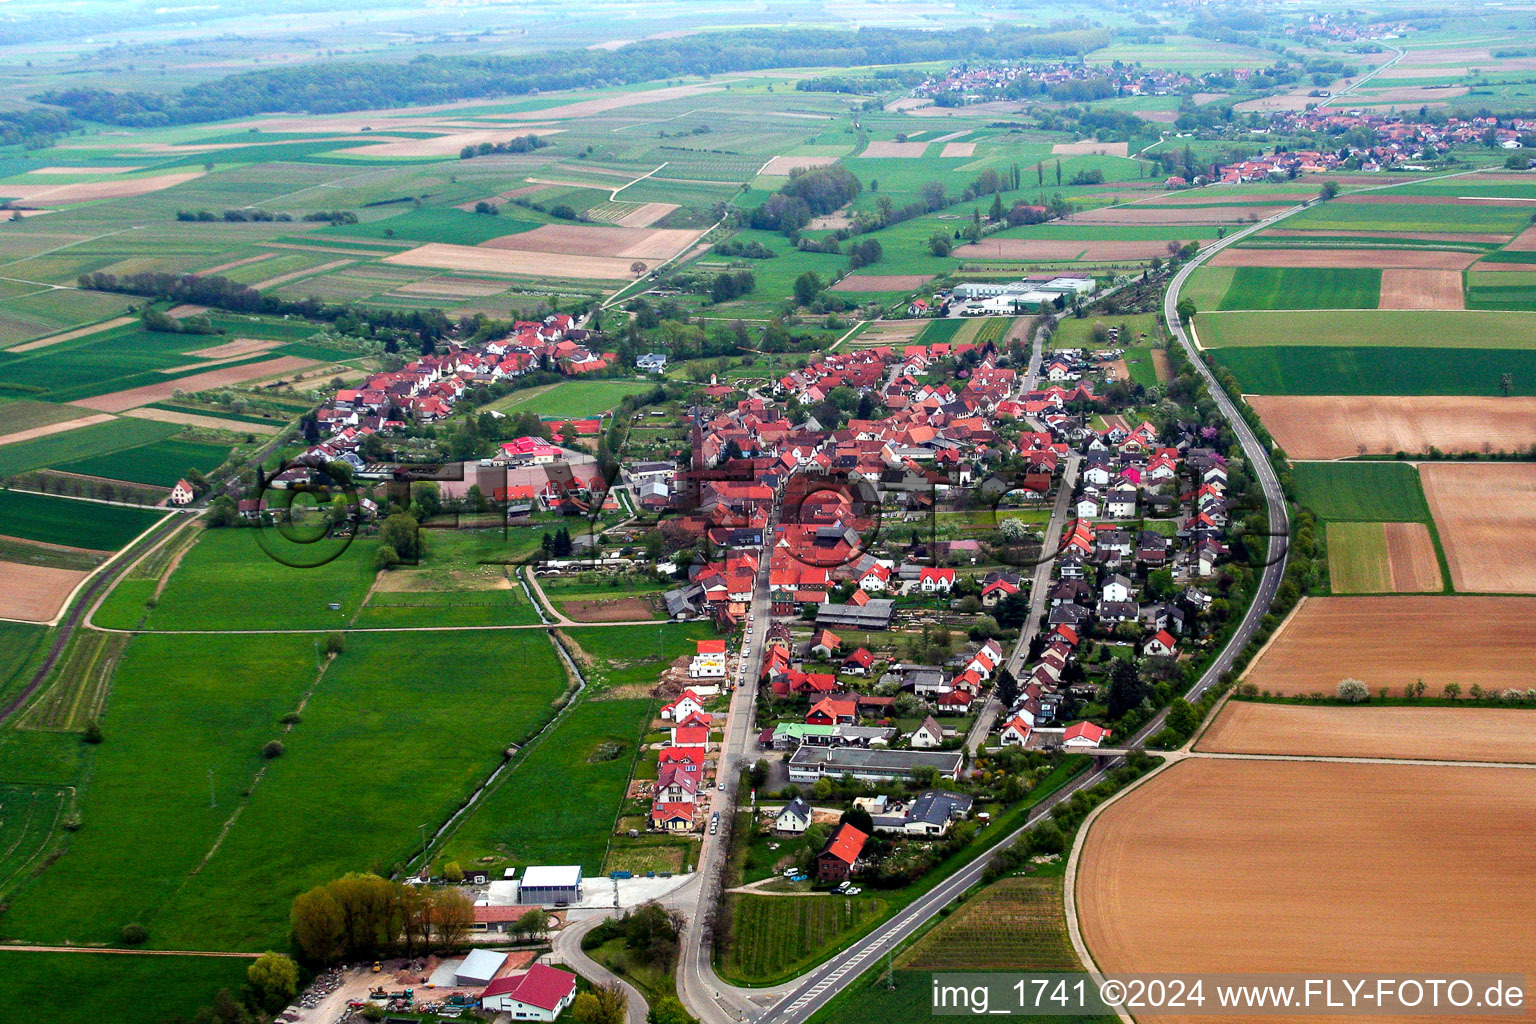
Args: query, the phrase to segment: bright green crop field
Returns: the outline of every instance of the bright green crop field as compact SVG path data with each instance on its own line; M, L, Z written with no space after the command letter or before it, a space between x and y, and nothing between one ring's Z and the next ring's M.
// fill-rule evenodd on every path
M1410 347L1457 349L1536 349L1536 313L1471 310L1335 310L1307 309L1286 311L1212 312L1197 316L1195 324L1201 343L1208 349L1275 346Z
M164 511L139 509L12 490L0 490L0 534L48 543L99 550L117 550L163 517Z
M1244 394L1297 395L1476 395L1495 396L1503 394L1503 374L1511 374L1511 395L1536 395L1536 351L1486 348L1334 347L1292 345L1217 349L1212 356L1234 374Z

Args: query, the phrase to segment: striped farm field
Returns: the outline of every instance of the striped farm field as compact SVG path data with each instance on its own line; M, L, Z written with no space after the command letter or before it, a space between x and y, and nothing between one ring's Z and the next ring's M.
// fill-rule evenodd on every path
M765 984L791 977L855 935L863 924L879 916L885 908L884 900L863 896L851 898L833 895L775 896L731 893L727 898L727 912L732 920L731 936L718 965L724 977L739 983Z
M1008 878L998 881L967 902L908 949L897 962L902 968L941 971L1004 970L1079 971L1081 967L1066 930L1062 885L1059 876Z
M1195 324L1202 345L1209 349L1270 346L1411 347L1459 349L1536 349L1536 313L1477 310L1313 310L1213 312L1197 316Z
M107 454L162 440L178 432L181 428L176 425L133 419L117 419L19 442L0 447L0 478L36 469L55 466L65 462Z
M1328 522L1326 526L1330 587L1334 594L1407 593L1440 592L1443 585L1433 542L1426 525L1421 523Z

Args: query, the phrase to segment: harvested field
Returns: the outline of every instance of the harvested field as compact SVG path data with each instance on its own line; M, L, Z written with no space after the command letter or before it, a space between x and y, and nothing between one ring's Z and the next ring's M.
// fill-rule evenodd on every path
M1522 232L1511 240L1504 248L1510 251L1536 251L1536 226Z
M1107 808L1088 830L1075 888L1083 937L1099 969L1107 973L1304 971L1325 963L1328 971L1442 978L1446 972L1498 969L1529 974L1536 966L1536 916L1528 912L1536 896L1536 845L1527 841L1536 825L1536 772L1522 768L1324 763L1193 758L1177 764ZM1455 885L1426 885L1425 872L1433 864L1454 872ZM1241 1017L1138 1016L1138 1021L1235 1020ZM1270 1021L1318 1018L1263 1016Z
M1292 229L1269 229L1256 236L1260 238L1326 238L1331 239L1346 238L1377 239L1386 241L1401 240L1439 241L1451 243L1484 243L1499 244L1509 241L1510 235L1502 233L1412 231L1404 232L1366 230ZM1510 245L1505 248L1515 248Z
M249 286L258 291L270 288L274 288L286 283L303 278L319 275L355 263L356 259L340 259L309 268L302 269L270 278ZM335 252L342 250L315 250Z
M496 294L506 289L506 284L502 282L470 278L434 277L405 284L393 290L392 294L411 295L423 295L453 298L466 298L485 297Z
M1357 93L1351 100L1356 103L1423 103L1431 101L1439 101L1467 95L1471 89L1467 86L1404 86Z
M972 142L948 142L940 153L940 158L966 158L974 156L977 143Z
M934 279L934 275L878 275L850 274L833 286L831 291L853 292L910 291L921 288Z
M1447 251L1404 249L1313 249L1291 248L1273 249L1233 246L1218 252L1209 262L1209 266L1246 267L1296 267L1387 268L1462 271L1478 259L1478 254Z
M441 243L429 243L384 258L381 262L446 270L535 277L627 281L635 276L631 271L632 259L557 254Z
M32 622L49 622L57 615L71 592L89 573L85 571L64 569L10 562L0 562L0 619L15 619Z
M928 146L929 142L913 142L873 141L868 144L864 150L857 156L868 158L921 158Z
M144 170L143 166L46 166L30 170L29 174L44 175L120 174Z
M838 158L831 156L773 156L759 170L759 175L778 176L787 176L796 168L810 169L834 165Z
M1450 568L1454 589L1463 592L1536 594L1536 464L1425 463L1419 474Z
M1351 677L1364 681L1372 691L1386 686L1392 695L1402 695L1402 687L1422 679L1437 689L1455 681L1465 694L1473 684L1496 690L1528 676L1531 650L1536 649L1536 599L1517 597L1443 596L1307 597L1250 667L1243 678L1278 695L1332 694L1341 678Z
M645 228L657 222L679 208L677 204L661 202L653 202L644 204L620 217L615 223L619 226L629 228Z
M279 424L264 424L220 418L215 416L146 407L129 410L125 415L136 418L200 427L237 433L249 433L257 435L270 435L278 433L280 429Z
M1102 155L1124 157L1128 157L1128 142L1108 142L1084 141L1069 143L1057 143L1052 146L1051 154L1063 156L1090 155Z
M1472 265L1469 269L1481 273L1529 273L1533 269L1531 264L1512 262L1495 262L1481 261Z
M682 251L700 237L701 231L689 229L632 228L578 225L545 225L526 232L502 236L483 243L477 248L525 251L611 258L664 260Z
M1159 382L1171 380L1173 376L1173 372L1167 351L1161 348L1152 348L1151 353L1151 358L1154 371Z
M0 436L0 446L33 439L110 421L113 417L105 414L96 414L42 425Z
M854 348L866 348L887 345L904 345L912 342L924 329L932 321L924 319L908 320L876 321L867 325L850 343Z
M545 136L557 133L564 129L526 127L519 125L500 129L462 132L421 139L400 139L347 147L336 152L350 156L385 157L436 157L455 156L466 146L477 146L486 142L494 144L508 141L511 137L530 135Z
M1437 593L1442 590L1442 580L1432 539L1425 524L1410 522L1328 522L1326 528L1331 589L1336 594Z
M1364 454L1421 453L1435 447L1442 451L1480 451L1485 443L1493 450L1524 448L1536 435L1536 398L1475 398L1471 396L1423 395L1410 399L1389 395L1252 395L1248 400L1278 443L1292 459L1347 459Z
M169 399L179 390L193 392L215 389L254 380L288 374L292 371L316 365L316 361L298 357L286 356L265 361L220 369L172 379L154 384L82 399L70 404L102 411L118 413L144 405Z
M218 359L245 356L265 352L281 344L276 340L237 338L229 342L207 348L189 351L186 355L207 359Z
M1445 309L1460 310L1466 308L1461 271L1395 268L1382 269L1379 309Z
M619 598L615 599L585 599L557 601L558 608L570 619L581 622L627 622L654 618L655 611L651 604L640 598Z
M123 316L92 325L38 339L6 349L8 353L17 354L28 352L136 323L138 318L130 316Z
M17 185L0 182L0 197L55 204L83 202L134 197L166 189L201 177L205 172L199 170L194 172L170 173L98 182L55 185Z
M1512 763L1536 763L1536 736L1530 711L1515 708L1449 707L1334 707L1276 704L1234 700L1230 701L1195 746L1200 751L1270 755L1343 756L1418 759L1441 759Z
M210 267L198 272L202 275L215 275L223 272L271 258L277 255L276 253L264 253L235 260Z
M1139 260L1168 255L1168 242L1160 240L1134 241L1080 241L1006 238L991 238L984 241L963 245L954 250L954 255L961 259L1012 259L1034 261L1096 261Z
M1273 205L1190 206L1176 209L1162 208L1139 204L1116 206L1072 214L1061 223L1105 226L1132 225L1190 225L1229 224L1262 220L1289 207Z

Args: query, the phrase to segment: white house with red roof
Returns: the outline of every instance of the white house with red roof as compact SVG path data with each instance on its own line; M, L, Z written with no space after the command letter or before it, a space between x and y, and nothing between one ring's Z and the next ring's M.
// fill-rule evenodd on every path
M194 500L195 492L191 483L184 479L180 479L172 489L168 499L170 504L181 506L189 504Z
M677 699L663 706L660 710L660 717L664 720L684 722L691 714L702 711L704 706L702 701L692 689L686 689Z
M706 639L697 641L696 653L690 663L688 673L690 678L724 678L726 674L726 647L724 639Z
M1021 747L1026 746L1033 728L1023 718L1015 716L1006 723L1000 732L1000 746L1017 746Z
M1099 747L1102 741L1110 737L1112 731L1087 721L1077 723L1064 729L1062 747L1073 749L1095 748Z
M1167 630L1160 630L1143 644L1142 651L1143 655L1149 657L1168 657L1177 655L1176 640Z
M925 567L920 570L919 581L919 589L925 593L940 592L948 593L954 585L956 574L954 568L941 568Z
M510 1013L513 1020L541 1021L552 1022L574 1001L578 980L574 974L535 962L524 974L494 979L481 994L481 1006L488 1010Z

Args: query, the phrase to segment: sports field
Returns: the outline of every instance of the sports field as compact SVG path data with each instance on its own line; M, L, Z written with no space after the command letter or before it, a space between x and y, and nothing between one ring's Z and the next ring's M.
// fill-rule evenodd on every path
M1477 310L1457 311L1435 310L1311 310L1279 311L1210 312L1196 317L1195 324L1202 346L1209 349L1274 346L1377 347L1405 347L1443 349L1536 349L1536 313Z
M1536 894L1536 848L1524 840L1536 823L1536 787L1523 769L1193 759L1174 766L1108 807L1088 830L1077 880L1078 908L1084 939L1100 970L1110 973L1303 971L1318 962L1343 973L1471 971L1495 962L1526 973L1536 968L1536 922L1524 907ZM1426 887L1421 868L1425 864L1455 865L1455 886ZM1452 821L1477 821L1477 828L1447 828ZM1137 1019L1195 1020L1171 1014Z
M1333 694L1341 679L1354 678L1365 682L1372 692L1386 686L1392 695L1401 695L1403 686L1424 680L1430 694L1437 695L1446 683L1456 682L1465 696L1474 683L1486 690L1500 690L1523 678L1523 666L1536 639L1536 599L1514 597L1444 596L1306 598L1248 669L1244 679L1277 695ZM1476 622L1477 630L1469 635L1468 624Z
M1530 714L1519 708L1447 707L1339 707L1281 704L1230 700L1195 745L1199 751L1271 755L1338 756L1536 763L1536 733L1529 728Z

